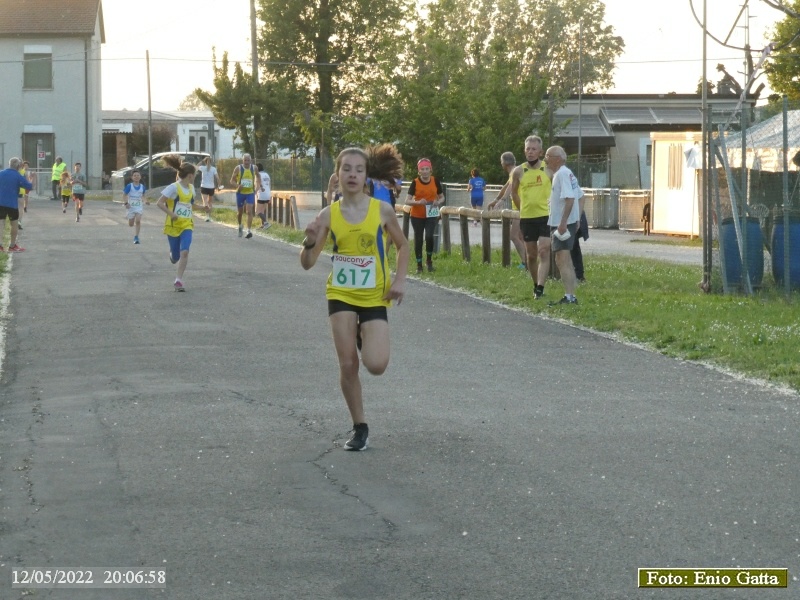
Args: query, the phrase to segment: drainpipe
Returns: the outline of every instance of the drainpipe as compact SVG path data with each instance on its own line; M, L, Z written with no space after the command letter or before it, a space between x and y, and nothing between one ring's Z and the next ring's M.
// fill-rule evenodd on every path
M87 176L87 184L90 176L89 141L90 136L89 131L89 60L90 58L89 51L91 47L91 37L84 38L84 100L85 122L85 143L84 172Z

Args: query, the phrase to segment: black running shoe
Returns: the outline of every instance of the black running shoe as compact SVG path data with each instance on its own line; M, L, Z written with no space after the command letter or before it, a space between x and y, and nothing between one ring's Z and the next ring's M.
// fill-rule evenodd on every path
M423 268L420 262L419 264L418 262L416 271L418 275L419 274L423 273Z
M427 261L426 266L427 264L427 271L430 272L434 272L435 270L432 261Z
M534 288L533 296L534 300L537 300L542 298L544 291L544 286L538 285L537 284Z
M353 435L344 445L344 450L355 451L362 451L367 449L368 441L368 425L364 422L359 424L354 424Z

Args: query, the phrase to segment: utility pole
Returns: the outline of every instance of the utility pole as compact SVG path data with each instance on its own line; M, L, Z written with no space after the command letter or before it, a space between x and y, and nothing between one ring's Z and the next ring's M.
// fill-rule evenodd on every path
M257 37L256 11L255 4L255 0L250 0L251 40L251 53L252 75L253 85L257 88L259 84ZM253 163L257 162L256 132L258 127L258 123L255 113L255 107L253 107L252 122L253 129L252 136Z
M153 173L152 154L152 119L151 96L150 67L149 50L146 50L147 82L148 112L148 189L152 189L152 177Z
M582 160L582 92L583 88L582 73L583 36L583 30L582 19L579 25L579 50L578 73L578 109L579 113L578 118L578 173L579 181L583 181Z

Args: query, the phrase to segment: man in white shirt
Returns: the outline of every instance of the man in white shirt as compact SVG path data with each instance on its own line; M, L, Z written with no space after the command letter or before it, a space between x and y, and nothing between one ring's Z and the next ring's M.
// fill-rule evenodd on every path
M548 222L552 229L551 249L555 252L555 259L565 290L565 295L560 301L550 304L578 304L577 299L574 294L576 286L576 278L570 252L573 246L584 201L584 194L578 183L577 179L570 169L566 167L566 153L561 146L552 146L546 151L544 159L548 170L551 171L552 189L549 202L550 212Z
M257 209L256 213L262 220L261 230L267 230L272 224L268 221L267 213L269 208L269 203L271 199L271 179L261 163L257 163L257 167L261 183L261 187L257 193Z
M198 168L201 174L201 193L203 204L207 209L205 221L210 223L211 217L212 204L216 189L219 187L220 181L216 167L211 165L211 157L206 157Z

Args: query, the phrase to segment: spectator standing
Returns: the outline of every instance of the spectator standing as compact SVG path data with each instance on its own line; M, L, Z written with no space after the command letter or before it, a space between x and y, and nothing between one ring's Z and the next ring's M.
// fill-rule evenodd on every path
M584 195L575 176L570 169L566 167L566 153L561 146L552 146L546 151L545 158L548 168L552 173L552 190L550 198L550 209L549 224L552 228L552 248L555 253L555 258L565 290L565 296L559 301L550 304L579 304L575 295L576 277L570 253L575 241L580 215L583 211Z
M513 152L504 152L501 156L501 165L508 174L508 179L496 196L495 200L490 203L487 207L491 211L501 202L506 201L504 206L501 209L505 208L510 209L515 208L511 199L511 192L512 176L516 165L516 160ZM527 267L527 255L519 224L519 218L514 218L511 223L510 238L521 260L518 268L523 269Z
M300 258L302 267L307 270L314 266L330 233L334 243L331 274L328 279L326 293L330 323L340 371L340 384L353 424L353 435L344 445L345 450L359 451L367 449L369 429L365 419L362 390L359 372L360 362L372 375L381 375L389 364L389 333L387 310L393 300L399 305L403 299L409 256L408 243L389 204L369 196L364 190L367 176L382 180L398 176L403 167L402 159L393 146L384 144L376 148L346 148L336 159L336 170L342 190L341 201L326 206L306 228ZM396 276L391 281L386 249L387 235L397 247Z
M473 168L470 173L470 178L468 184L468 190L470 193L470 201L473 209L482 209L484 201L485 180L480 176L477 168ZM474 224L476 227L479 223L479 219L475 219Z
M267 230L272 224L268 221L267 214L271 197L271 180L270 176L265 170L262 164L260 162L257 166L259 174L261 187L258 192L257 197L258 209L257 214L262 220L261 230Z
M428 272L434 272L432 260L435 228L439 218L439 208L444 202L443 188L437 178L432 176L432 162L426 158L422 158L417 162L418 176L411 183L408 190L406 204L411 206L410 219L414 234L414 248L418 274L423 273L422 260L422 252L423 238L426 246L426 264Z
M211 164L211 156L204 159L198 169L201 174L201 194L204 207L206 210L206 215L205 222L211 222L211 214L214 196L217 189L220 185L220 179L216 167Z
M512 174L512 197L520 210L520 228L525 245L528 271L534 283L533 298L538 300L543 296L545 283L549 274L551 242L550 237L550 228L548 224L550 208L551 181L540 158L542 153L542 140L537 136L529 136L525 141L525 149L526 162L516 167Z
M231 185L236 186L237 215L238 227L238 235L241 239L243 235L243 226L242 222L243 212L246 212L247 232L246 239L252 238L252 222L254 217L255 207L255 193L257 188L260 189L260 180L257 167L252 164L252 158L250 154L244 154L242 158L242 163L235 168L230 181Z
M589 239L588 225L588 221L586 217L585 212L581 211L581 215L579 221L579 225L577 230L573 248L570 253L577 281L581 283L586 282L583 258L581 247L581 238L585 241Z
M57 201L60 195L58 190L61 181L61 177L67 166L61 156L57 156L53 165L51 178L52 182L52 200Z
M7 252L20 252L25 251L17 243L19 212L19 189L32 190L32 184L18 172L22 163L18 157L12 157L9 161L8 168L0 171L0 219L4 225L7 218L10 222L10 245ZM0 233L0 243L3 237ZM4 250L0 244L0 251Z

